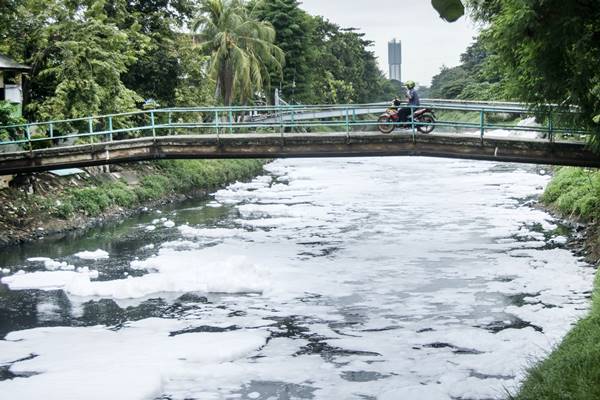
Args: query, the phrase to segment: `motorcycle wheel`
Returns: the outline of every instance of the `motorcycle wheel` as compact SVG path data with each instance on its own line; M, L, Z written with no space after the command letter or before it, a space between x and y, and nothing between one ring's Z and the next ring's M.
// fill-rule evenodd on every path
M418 127L417 125L417 130L422 133L427 134L431 133L435 128L435 126L433 125L419 125ZM428 124L432 124L436 122L432 115L428 114L426 114L419 118L419 122Z
M384 115L379 117L378 122L379 123L378 128L381 133L388 134L392 132L395 128L390 117Z

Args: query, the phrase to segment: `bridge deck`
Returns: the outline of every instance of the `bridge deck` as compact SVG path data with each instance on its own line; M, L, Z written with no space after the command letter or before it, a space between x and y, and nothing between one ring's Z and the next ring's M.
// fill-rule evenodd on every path
M543 164L600 167L600 158L589 150L583 143L565 142L551 143L547 140L503 137L480 137L475 135L443 134L428 135L399 132L389 135L372 132L343 133L229 134L184 135L140 138L92 144L8 153L0 153L0 175L16 173L34 172L54 169L162 159L221 158L261 158L318 157L393 156L426 156Z

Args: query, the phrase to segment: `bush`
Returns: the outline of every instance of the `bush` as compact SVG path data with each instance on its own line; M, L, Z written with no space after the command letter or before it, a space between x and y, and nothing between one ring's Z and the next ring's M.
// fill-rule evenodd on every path
M140 202L139 201L137 194L126 185L122 181L114 184L108 185L106 192L113 204L123 207L130 207Z
M96 216L100 214L112 204L111 200L103 188L84 188L70 191L70 199L75 211L82 212L89 216Z
M600 213L600 172L592 171L581 168L565 167L557 170L556 174L548 186L542 197L543 202L554 207L563 214L577 217L587 220L595 219Z
M173 191L183 193L196 189L202 189L211 188L235 180L248 178L259 172L264 162L259 160L164 160L158 162L161 172L147 176L142 179L139 186L132 187L122 182L115 182L107 183L97 187L79 188L73 188L64 193L58 200L50 199L48 208L52 209L52 215L61 218L66 219L77 213L83 213L90 216L97 216L111 207L118 206L126 208L130 208L147 201L156 200L166 196Z
M23 144L24 148L28 150L36 150L48 148L52 147L53 143L52 144L52 139L49 139L48 136L44 134L40 133L35 133L37 134L32 134L30 138L33 139L37 140L32 142ZM43 138L48 138L47 140L38 140L41 139L45 139Z

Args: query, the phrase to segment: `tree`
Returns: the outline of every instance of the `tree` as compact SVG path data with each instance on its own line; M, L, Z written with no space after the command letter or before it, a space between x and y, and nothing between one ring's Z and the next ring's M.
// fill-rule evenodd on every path
M59 5L52 14L56 20L39 31L39 48L33 56L35 68L39 71L33 82L42 81L55 83L50 96L36 99L29 106L38 112L40 117L47 119L59 119L119 111L131 110L140 99L136 93L125 87L120 77L136 59L136 52L130 48L127 33L121 31L115 26L107 22L105 12L95 3L91 8L74 10L64 5Z
M242 103L246 102L268 85L269 75L269 67L280 69L284 61L284 55L282 50L274 44L275 38L275 32L272 26L264 22L260 22L252 17L241 0L203 0L200 9L200 15L194 23L193 30L199 33L200 47L204 53L210 56L210 71L217 84L217 91L225 105L230 105L236 100Z
M502 75L493 62L495 55L489 52L486 45L480 36L461 56L461 65L451 68L443 67L439 74L433 77L431 87L431 96L436 98L451 99L488 100L509 100L510 98L504 90L505 82Z
M579 106L581 113L577 117L576 122L599 133L593 137L596 147L600 147L600 63L600 8L595 0L568 1L558 0L488 0L470 2L474 15L489 26L482 34L489 49L495 53L493 64L505 78L506 87L510 94L524 101L536 104L541 111L545 109L544 104L555 103L566 109L573 105Z
M314 71L310 69L315 60L315 52L312 44L314 31L311 22L312 17L300 8L298 0L259 0L249 4L252 13L257 19L269 22L276 31L276 44L281 48L285 55L285 64L282 72L275 70L270 73L272 85L280 87L283 98L308 103L314 96L312 89Z
M163 106L173 106L176 102L176 91L179 84L179 77L183 75L185 67L181 61L182 57L179 38L193 17L194 7L191 0L108 0L103 7L111 20L122 30L130 32L131 40L137 42L144 41L144 51L128 69L122 79L124 84L146 99L152 98Z
M176 39L180 68L180 74L177 78L172 80L176 83L175 92L175 101L174 105L179 107L202 106L210 105L215 103L214 95L215 89L215 82L207 74L210 58L198 52L191 35L182 34Z
M314 23L315 29L313 46L316 52L315 61L310 70L321 72L315 76L315 87L322 89L330 86L331 79L345 83L353 88L350 102L365 103L373 101L382 100L385 79L377 64L377 59L369 48L373 43L364 39L364 35L353 28L344 29L320 17L314 17ZM322 100L323 93L317 100Z

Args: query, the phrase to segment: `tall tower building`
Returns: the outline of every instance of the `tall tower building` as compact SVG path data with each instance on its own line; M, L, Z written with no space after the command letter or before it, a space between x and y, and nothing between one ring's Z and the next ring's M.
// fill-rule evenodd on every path
M394 39L388 43L388 52L389 74L389 79L394 80L401 81L402 79L401 73L402 55L402 50L401 41Z

